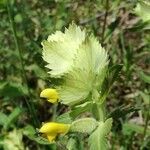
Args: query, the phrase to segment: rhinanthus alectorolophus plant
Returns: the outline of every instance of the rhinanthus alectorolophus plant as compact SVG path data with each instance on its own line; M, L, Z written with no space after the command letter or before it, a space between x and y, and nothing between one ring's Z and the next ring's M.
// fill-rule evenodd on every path
M88 35L85 30L82 30L72 22L68 29L66 28L64 34L60 31L56 31L55 34L50 35L47 40L42 42L43 50L43 58L47 63L46 67L49 69L49 74L52 78L56 78L61 79L61 83L53 88L47 88L41 92L40 96L45 98L51 103L61 103L69 106L70 110L56 118L56 122L49 122L44 124L39 131L43 136L49 140L49 142L54 142L61 141L61 137L65 139L67 148L74 147L81 136L82 139L82 134L88 134L88 146L90 150L104 150L108 148L107 140L106 136L107 136L111 129L112 123L112 119L107 117L105 107L105 101L109 91L111 85L115 79L108 76L112 76L112 71L116 76L121 67L112 67L110 70L108 67L109 60L108 59L108 54L98 41L93 35ZM81 117L84 112L89 112L91 117Z

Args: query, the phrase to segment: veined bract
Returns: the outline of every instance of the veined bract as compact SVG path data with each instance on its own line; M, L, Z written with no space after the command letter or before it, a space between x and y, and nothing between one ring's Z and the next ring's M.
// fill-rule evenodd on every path
M107 52L101 46L97 39L91 35L89 36L77 26L73 24L68 27L65 31L65 33L58 31L54 34L48 37L48 40L42 43L43 47L43 59L48 63L47 67L52 70L49 71L50 75L56 78L60 76L63 80L60 86L56 87L60 97L61 102L68 105L75 105L86 101L89 96L95 97L92 95L96 93L99 97L100 93L100 87L105 77L106 72L108 63L108 59Z

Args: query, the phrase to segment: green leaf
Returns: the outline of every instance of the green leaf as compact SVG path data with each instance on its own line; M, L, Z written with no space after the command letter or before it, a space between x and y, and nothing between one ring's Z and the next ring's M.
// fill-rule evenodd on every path
M144 103L146 104L144 105L149 105L150 103L150 95L141 91L139 92L142 98Z
M57 122L64 123L72 123L76 118L77 117L81 114L90 110L91 106L91 102L85 102L84 104L78 105L74 107L69 111L68 112L61 115L56 118Z
M99 103L102 104L106 98L109 92L110 91L113 84L117 79L119 75L122 68L122 66L120 63L119 65L115 65L109 68L107 76L104 81L101 87L101 94L99 99Z
M84 150L83 144L83 140L82 139L80 134L80 136L76 134L73 135L72 134L68 141L67 146L66 145L67 150Z
M138 125L134 123L135 124L131 123L127 123L123 124L123 133L127 135L129 135L133 132L135 132L139 134L143 134L144 132L144 127L140 125ZM147 127L146 135L150 136L150 129L148 128Z
M43 145L46 145L53 144L51 143L47 140L46 139L36 135L36 131L35 130L31 125L27 125L24 129L23 127L23 134L29 138L31 140Z
M109 76L108 74L109 78L109 85L112 86L112 85L117 79L123 66L122 64L118 64L113 66L109 69Z
M4 129L6 130L15 122L17 118L21 115L22 111L18 106L17 108L15 108L12 112L7 118L7 120L4 125Z
M106 52L101 46L97 40L92 36L90 36L90 37L86 39L84 43L82 44L78 50L78 52L74 61L74 65L72 70L65 74L64 78L64 82L62 86L57 88L60 94L60 98L64 104L71 105L79 104L84 102L90 93L91 92L96 89L100 87L104 79L105 75L105 70L108 63L108 57Z
M15 15L14 20L16 23L21 23L23 20L23 18L21 14L19 13Z
M112 123L112 119L110 118L108 119L104 122L99 122L99 126L97 128L90 136L88 141L90 148L90 150L104 150L108 149L108 146L106 137L110 131L111 129Z
M129 28L129 31L136 32L140 31L141 30L149 30L150 28L150 23L148 22L144 22L141 20L139 20L133 27Z
M35 135L36 132L34 127L30 125L28 125L24 127L23 130L23 134L26 135Z
M146 83L150 84L150 75L146 75L145 73L141 71L140 74L140 78Z
M5 113L0 112L0 125L4 126L3 125L8 121L7 115L3 114Z
M6 5L7 4L7 0L0 0L0 7L2 5Z
M82 30L74 24L71 24L68 29L65 29L65 33L58 31L56 33L49 36L47 41L43 41L42 43L43 49L43 58L48 64L46 67L50 69L52 71L49 71L50 75L53 77L59 77L70 70L73 64L73 61L79 47L81 45L85 38L85 33L84 31L80 31Z
M4 142L4 146L3 144L4 150L25 150L22 140L22 132L23 131L19 130L14 129L13 131L8 133L9 134L5 137Z
M67 150L78 150L78 148L77 144L78 144L76 140L74 138L70 138L68 141L66 148L67 146Z
M79 119L73 122L72 123L70 128L70 132L77 132L86 133L90 133L94 130L96 130L94 129L98 126L98 122L93 118L81 118L83 119Z
M119 17L118 19L117 19L114 21L109 25L107 30L106 31L105 37L104 40L105 38L105 43L112 37L113 33L118 26L120 21Z
M29 66L25 66L27 67L25 69L29 71L33 71L38 78L44 79L44 80L48 78L48 74L45 74L45 71L38 66L39 65L33 64Z
M72 123L73 120L72 119L70 115L70 112L66 112L68 113L65 113L61 115L56 118L56 121L62 123Z
M126 116L128 114L132 112L136 112L139 111L139 108L131 107L132 106L127 107L122 106L118 107L111 112L108 116L109 117L111 117L115 120L120 118L124 119Z
M71 117L74 119L80 115L81 114L85 112L88 112L91 108L92 103L90 102L86 102L80 105L78 105L72 108L70 112L69 112Z
M15 98L20 96L27 95L27 91L26 87L25 87L20 83L8 82L10 83L6 82L3 82L0 87L0 96L5 96L6 98L6 96L11 98Z

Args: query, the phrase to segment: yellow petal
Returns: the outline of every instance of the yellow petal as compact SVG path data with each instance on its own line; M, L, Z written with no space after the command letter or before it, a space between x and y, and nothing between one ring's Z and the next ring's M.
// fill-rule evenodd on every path
M58 101L59 97L57 91L55 89L47 88L48 89L44 89L40 94L40 97L45 98L50 102L52 103L56 103Z
M51 134L65 134L69 131L70 127L70 124L64 124L52 122L48 123L46 123L41 127L39 131L40 133Z
M54 142L55 138L56 138L57 134L47 134L47 138L49 142Z

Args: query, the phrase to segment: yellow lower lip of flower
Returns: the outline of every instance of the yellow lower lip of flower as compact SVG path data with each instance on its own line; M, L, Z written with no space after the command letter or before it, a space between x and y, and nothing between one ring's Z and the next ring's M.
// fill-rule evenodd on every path
M56 138L57 134L47 134L47 138L49 142L54 142Z
M46 89L45 89L40 93L40 97L45 98L51 103L57 103L59 98L58 92L54 89L48 88Z
M70 124L65 124L53 122L49 122L49 123L42 124L44 125L40 128L39 132L43 134L45 136L46 136L49 142L53 142L59 134L66 134L68 133L70 128Z

